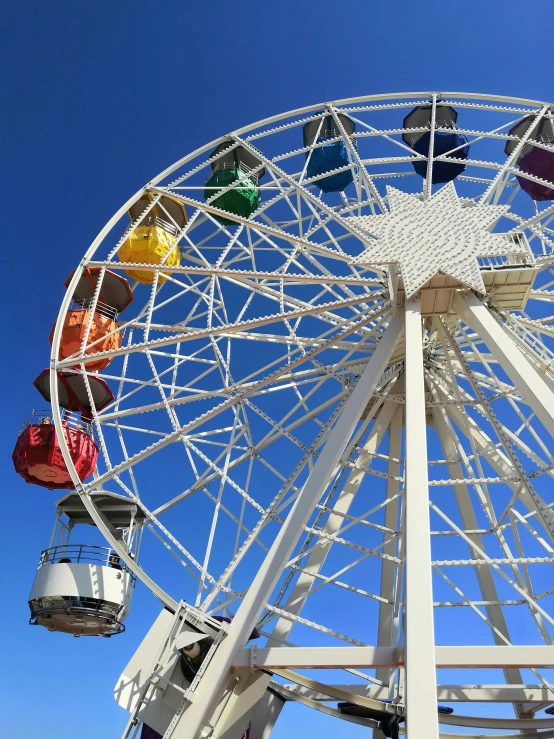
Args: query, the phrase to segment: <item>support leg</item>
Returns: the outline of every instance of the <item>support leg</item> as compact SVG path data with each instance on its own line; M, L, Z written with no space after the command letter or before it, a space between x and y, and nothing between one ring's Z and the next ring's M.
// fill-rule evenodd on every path
M448 467L450 477L454 480L460 480L464 478L464 471L459 461L455 461L459 455L454 438L455 432L450 423L445 409L436 407L433 411L433 417L445 458L449 460ZM478 521L471 500L468 488L465 483L455 483L453 489L464 530L478 530ZM476 570L476 575L482 598L486 601L498 601L499 597L490 567L481 564ZM498 605L491 604L486 606L487 617L509 641L510 637L502 608ZM524 682L521 672L517 667L505 667L503 671L507 683L519 685ZM471 534L470 539L482 549L486 548L483 543L482 536L478 534ZM501 645L506 643L497 633L493 632L493 638L496 644ZM474 556L471 549L470 556Z
M388 603L381 603L379 607L378 634L377 646L392 646L394 613L393 608L394 585L397 565L394 561L383 558L381 568L381 577L380 596L387 599ZM399 491L399 482L396 478L400 476L400 464L401 442L403 415L403 406L398 406L393 417L389 430L389 459L388 470L389 478L387 482L386 496L388 501L396 497ZM398 517L399 501L398 497L386 506L384 526L388 529L396 530L398 525ZM397 549L398 543L395 538L385 543L382 552L393 557L397 556ZM378 668L376 672L376 678L388 685L391 672L390 668ZM383 537L390 538L386 532Z
M250 725L250 730L248 739L269 739L271 733L285 703L283 699L273 691L268 689L257 705L254 711Z
M309 556L284 608L288 612L298 615L306 602L317 575L323 566L332 546L332 539L321 536L316 547ZM375 421L358 459L358 466L363 468L371 463L373 455L378 449L385 434L391 425L391 420L399 415L399 426L398 435L401 434L403 408L392 402L386 402L377 414ZM354 469L350 474L333 507L337 514L330 514L323 528L324 534L335 535L344 522L344 518L339 513L347 514L358 492L361 483L366 473L360 469ZM277 697L271 704L275 715L271 713L271 725L267 724L267 708L263 700L254 711L249 739L267 739L285 702L277 703ZM294 624L292 620L281 615L276 624L266 646L281 646L282 641L286 641ZM397 510L397 502L387 505L385 525L396 526ZM383 551L394 555L395 542L389 542ZM391 670L387 668L380 668L387 677ZM392 497L393 493L387 488L387 497ZM383 560L383 565L393 564L387 560ZM389 646L390 641L383 641L383 645ZM398 445L398 457L401 452ZM387 607L392 612L392 606Z
M429 490L428 483L424 375L421 314L418 301L406 301L405 312L406 397L406 468L405 472L406 488L406 506L405 521L406 543L405 550L406 572L405 600L406 608L406 697L407 731L410 739L438 739L437 698L434 634L430 533Z
M192 701L176 723L173 733L174 739L196 739L212 713L220 697L232 666L235 652L246 644L248 638L272 592L314 508L329 482L354 429L386 366L403 328L402 314L396 313L393 317L331 432L327 441L302 490L244 598L229 628L227 635L219 646L201 679Z
M319 573L324 564L333 543L331 538L321 537L317 546L309 556L297 581L283 609L298 616L314 583L315 575ZM323 528L323 533L330 536L334 535L344 523L344 519L340 514L347 514L358 492L361 483L365 476L364 469L353 469L350 474L333 507L337 514L330 514ZM357 462L358 468L363 468L371 463L373 455L377 450L398 407L394 402L388 402L383 405L376 418L375 422L361 451ZM287 639L292 628L294 622L282 615L277 622L272 632L273 641L269 640L267 646L281 646L282 641ZM385 547L384 551L389 552ZM382 561L388 564L387 560Z
M550 434L554 439L554 393L541 376L519 350L516 345L497 322L488 309L474 294L470 293L465 300L457 294L454 304L455 309L459 317L481 337L530 407Z

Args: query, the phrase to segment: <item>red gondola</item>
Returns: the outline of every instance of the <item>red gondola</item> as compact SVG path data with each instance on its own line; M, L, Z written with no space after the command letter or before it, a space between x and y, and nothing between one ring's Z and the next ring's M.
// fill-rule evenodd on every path
M27 483L31 483L50 489L69 489L75 487L62 455L58 438L48 411L33 411L20 432L12 456L15 469ZM73 463L82 482L95 470L99 450L93 438L91 428L79 418L66 413L63 422L63 431Z

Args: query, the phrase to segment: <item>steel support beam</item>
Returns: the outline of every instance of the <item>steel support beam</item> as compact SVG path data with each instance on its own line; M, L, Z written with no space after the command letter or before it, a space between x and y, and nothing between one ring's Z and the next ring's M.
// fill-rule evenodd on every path
M459 453L453 437L455 433L450 423L445 409L436 407L433 411L434 422L446 460L458 460ZM464 529L469 530L478 530L477 518L472 503L467 485L463 483L457 483L452 486ZM505 643L500 634L504 635L504 639L511 642L502 607L498 605L488 605L485 610L489 620L500 633L492 632L493 638L496 644L501 645ZM490 567L484 565L476 566L476 576L483 600L498 601L498 594ZM459 461L449 461L448 468L450 478L459 480L463 479L465 474ZM523 683L520 671L514 668L504 669L505 678L508 683L519 684ZM479 548L484 549L482 538L479 534L471 534L470 538ZM470 557L474 553L470 548Z
M454 307L459 317L480 336L528 404L532 409L550 435L554 438L554 393L544 379L534 368L520 351L517 346L492 316L489 309L471 292L464 300L458 293L454 300Z
M244 647L236 651L232 661L232 667L239 668L253 667L261 669L325 669L350 668L395 667L402 666L409 657L409 645L405 648L368 646L364 647L281 647L258 648ZM435 668L493 668L516 667L520 668L543 667L554 667L554 645L469 646L433 646L430 654ZM435 679L434 690L432 697L432 713L436 714L436 698L437 688ZM409 664L406 669L409 675Z
M454 703L463 702L471 703L476 702L515 703L523 702L538 703L554 702L554 691L548 690L544 685L508 685L500 684L482 685L466 684L456 685L437 685L437 701ZM357 695L373 699L382 700L387 698L389 692L385 686L352 684L332 684L330 688L336 688ZM295 694L304 695L312 700L323 702L334 700L323 692L311 690L303 686L291 683L283 685L288 691Z
M436 704L436 678L430 532L430 524L424 378L422 334L422 325L419 300L408 300L405 305L406 420L405 425L406 444L405 457L406 468L405 517L405 576L406 694L407 730L412 738L438 739L439 735Z
M329 515L323 527L324 537L319 537L317 545L308 557L283 609L288 612L296 615L300 613L314 584L316 576L323 566L333 543L329 536L335 535L344 522L343 514L347 514L357 494L365 473L362 469L353 469L332 508L336 512ZM395 413L400 413L400 426L402 422L402 411L395 402L385 402L378 412L374 422L358 458L358 467L365 467L371 464L373 455L378 449ZM269 718L264 701L259 703L254 712L250 731L252 739L267 739L284 704L274 700L272 704L272 711ZM287 640L294 623L291 619L281 616L276 623L266 646L279 646L282 642ZM385 517L385 527L391 516L388 509L397 508L397 502L387 506ZM383 551L388 554L391 544L387 544ZM387 560L383 560L383 564L392 564ZM395 545L392 541L393 555ZM382 645L390 645L388 641ZM388 676L388 668L384 668ZM390 612L393 606L388 606Z
M386 499L390 501L386 507L384 525L389 530L396 530L398 526L399 492L399 485L402 427L404 410L403 406L397 406L389 429L388 468L389 479L387 480ZM380 596L386 599L386 603L381 602L379 606L378 633L377 642L378 646L393 646L395 639L393 629L395 616L393 603L394 599L395 579L397 564L391 559L383 559L381 566L381 575ZM397 551L398 542L396 538L391 538L385 531L384 540L388 539L383 547L383 553L392 557L398 556ZM388 685L391 671L385 668L376 670L376 678Z
M322 529L324 536L319 538L317 545L309 556L287 602L282 609L294 615L299 614L313 586L316 575L320 572L333 543L329 536L334 536L344 523L344 517L339 514L347 514L355 498L365 474L364 468L371 464L373 455L377 450L399 405L393 402L386 402L379 411L357 460L357 468L351 471L333 507L336 512L329 515ZM268 640L268 646L278 646L288 638L294 622L282 615L275 625L271 635L273 639ZM391 506L387 506L386 516L390 516L388 512ZM394 544L391 554L395 555ZM386 547L382 551L390 553ZM386 519L385 526L389 525Z
M286 702L282 696L274 691L270 687L265 693L263 698L257 704L251 719L248 735L248 739L269 739L269 738L280 713Z
M345 521L341 514L347 514L356 496L366 472L360 469L353 469L332 508L336 512L329 515L323 527L324 537L319 537L317 545L309 556L284 608L287 612L298 615L303 607L315 582L315 578L323 566L333 543L332 539L326 537L336 534ZM358 467L365 467L371 465L372 455L377 451L394 415L400 411L400 426L402 422L402 411L395 402L385 402L378 412L358 459ZM265 704L262 700L254 711L250 731L252 739L267 739L285 703L272 701L272 712L269 718ZM276 623L266 646L278 646L287 639L294 624L292 620L282 615ZM397 506L393 503L387 507L385 525L390 516L389 508ZM388 676L388 668L384 668ZM388 559L382 562L388 564Z
M287 518L245 596L228 630L227 634L205 670L190 704L177 721L172 736L176 739L196 739L209 719L222 693L234 661L234 655L247 641L283 570L311 514L334 474L341 456L386 366L404 327L404 322L401 313L395 313L391 319L388 327L378 344L332 430L322 451Z

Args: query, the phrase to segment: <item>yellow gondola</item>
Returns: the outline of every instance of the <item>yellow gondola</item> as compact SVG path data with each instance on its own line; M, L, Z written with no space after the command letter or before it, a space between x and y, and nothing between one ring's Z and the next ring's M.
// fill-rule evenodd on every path
M179 232L187 223L186 211L182 204L163 195L137 227L133 231L118 250L118 257L121 263L161 265L163 259L165 267L175 267L180 265L180 250L175 241ZM134 203L128 211L131 221L136 220L153 201L155 197L150 193L146 193ZM154 277L154 272L149 270L125 268L127 276L144 284L152 284ZM160 275L159 283L165 282L165 277Z

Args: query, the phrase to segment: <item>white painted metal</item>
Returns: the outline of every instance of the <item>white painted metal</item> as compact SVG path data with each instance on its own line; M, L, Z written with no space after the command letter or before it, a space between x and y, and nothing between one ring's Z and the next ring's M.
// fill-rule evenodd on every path
M256 707L251 720L249 739L269 739L271 733L283 707L286 703L281 696L272 690L266 690L264 696Z
M385 261L400 265L407 297L412 297L432 278L441 271L463 284L485 293L485 285L477 261L478 257L520 254L523 247L510 243L500 234L490 233L489 229L507 210L507 206L476 206L469 209L462 207L453 183L448 183L427 200L421 201L418 197L389 186L387 192L390 211L387 215L355 217L349 219L362 230L374 236L375 240L354 260L355 264L373 264ZM448 230L443 227L447 222Z
M436 737L436 699L506 700L514 704L518 731L533 728L532 714L552 698L536 645L551 645L552 610L541 572L554 564L554 525L549 487L554 471L551 436L554 432L553 272L554 236L551 205L532 208L515 177L546 185L501 153L511 128L524 116L552 117L548 103L469 93L422 93L367 96L307 107L233 131L230 146L259 154L261 204L250 218L235 216L235 225L224 224L215 192L207 191L207 203L199 201L219 139L186 156L160 174L118 211L86 253L70 284L54 334L50 367L84 373L90 322L79 353L60 362L58 355L63 317L85 266L102 269L92 304L98 304L103 270L149 275L153 265L118 263L117 250L129 234L124 213L147 189L153 199L130 228L146 223L156 203L168 195L186 204L189 222L171 236L181 249L181 266L170 266L166 251L150 285L133 284L135 302L122 317L125 337L121 348L96 353L112 363L100 373L117 397L105 410L91 409L101 455L94 481L79 481L62 438L62 453L92 520L124 562L163 604L176 611L183 596L206 613L234 617L227 636L213 650L189 696L176 688L160 726L178 736L195 736L223 717L211 711L229 691L226 674L257 621L268 643L248 658L254 664L266 648L293 652L316 643L320 663L336 649L404 649L408 664L417 664L405 684L403 664L346 667L328 680L348 684L352 673L371 695L408 701L408 733ZM481 642L512 650L518 630L507 630L510 609L516 609L528 633L537 635L526 662L500 662L507 685L469 689L472 665L464 666L459 685L436 687L432 611L441 640L475 627ZM402 142L401 120L411 108L432 101L431 129L437 128L437 108L448 103L459 111L458 127L472 145L465 172L442 190L430 182L438 161L432 145L419 195L415 195L414 153ZM322 193L307 168L322 142L302 147L302 125L329 114L353 159L343 169L353 173L353 187L337 195ZM159 553L142 567L128 555L122 536L107 525L90 494L101 485L140 503ZM364 379L391 336L391 316L421 287L419 309L407 305L407 320L416 325L380 368L370 403L365 398ZM284 701L267 692L252 718L252 739L267 739ZM58 436L63 436L57 383L52 373L53 416ZM284 690L280 695L320 711L312 696ZM160 587L161 559L171 553L175 589L168 570ZM357 126L352 138L347 137L340 116L349 115ZM486 647L470 648L477 664L486 659ZM492 708L482 727L500 728ZM533 683L526 684L520 666L534 669ZM163 484L152 485L153 469L164 470ZM516 153L530 144L526 135L516 143ZM483 303L466 290L469 286L481 291ZM337 710L325 705L328 716L341 717ZM465 574L474 571L476 590ZM428 499L435 512L429 524ZM431 594L431 562L436 593Z
M359 467L351 471L333 507L333 513L328 517L317 545L308 558L284 608L287 613L298 614L315 582L315 576L319 572L332 545L333 541L331 537L335 535L341 526L357 493L365 472ZM391 423L392 418L398 410L395 404L387 403L380 409L367 440L358 459L358 466L371 465L372 458ZM275 625L268 645L277 644L288 638L294 622L282 615ZM386 507L385 526L393 527L396 508L395 502ZM396 419L396 429L402 421L401 417ZM392 562L388 560L383 562L383 567ZM392 555L391 541L387 547Z
M48 598L64 596L101 599L123 607L124 613L120 615L124 618L128 609L132 590L127 572L100 565L74 563L49 564L38 568L28 600L44 597Z
M489 567L477 566L476 575L483 600L487 602L486 611L490 623L494 625L493 638L496 644L503 644L510 643L510 639L508 629L502 608L495 603L499 600L496 586ZM452 479L464 479L461 463L457 460L459 450L461 446L444 408L433 408L433 416L439 436L445 458L451 460L448 465L449 474ZM476 531L478 527L477 520L471 501L468 486L464 484L455 484L453 487L457 505L463 522L464 529ZM522 684L521 670L510 666L504 668L504 673L507 683ZM473 534L470 539L482 548L483 544L482 536L478 534ZM522 712L520 704L517 708L518 715Z
M404 664L407 656L408 648L382 647L270 647L261 649L244 648L237 651L233 666L239 668L252 666L269 669L290 668L300 669L347 667L394 667ZM554 666L554 647L549 645L537 646L533 645L519 646L468 646L459 647L434 647L432 654L433 663L438 668L497 667L512 666L517 667ZM436 684L431 707L436 710ZM409 690L409 676L407 681Z
M169 724L182 699L182 693L174 686L182 684L183 677L178 665L178 655L172 647L171 638L177 626L175 616L165 608L160 613L119 678L114 689L115 701L130 714L130 719L123 733L124 737L128 737L137 717L159 732L163 732Z
M406 410L406 474L405 554L406 688L407 730L413 737L426 736L430 739L438 739L438 726L436 708L436 672L434 646L433 603L433 593L431 571L431 555L425 400L421 312L418 299L406 300L405 316ZM417 710L410 710L413 705Z
M458 703L459 702L494 702L513 703L525 701L539 703L549 703L554 701L554 693L539 685L529 686L513 685L509 687L502 685L437 685L437 701ZM332 686L355 695L360 695L379 700L387 697L388 690L382 686L372 685L345 684ZM312 700L323 701L331 701L329 694L318 692L293 684L284 685L291 692L309 696Z
M534 369L521 353L517 347L496 322L485 305L478 300L471 292L463 301L458 295L455 304L455 308L461 319L477 331L479 335L487 344L495 357L515 384L519 391L541 421L548 432L554 437L554 393L539 374Z
M233 663L234 654L248 638L269 598L279 576L286 564L303 528L326 488L336 473L337 464L351 436L363 410L366 406L388 362L403 329L402 315L395 314L343 409L329 437L321 454L270 550L244 598L229 629L227 636L206 670L200 685L202 691L184 714L182 731L177 725L174 736L196 736L213 710L220 693L222 684L227 678Z

